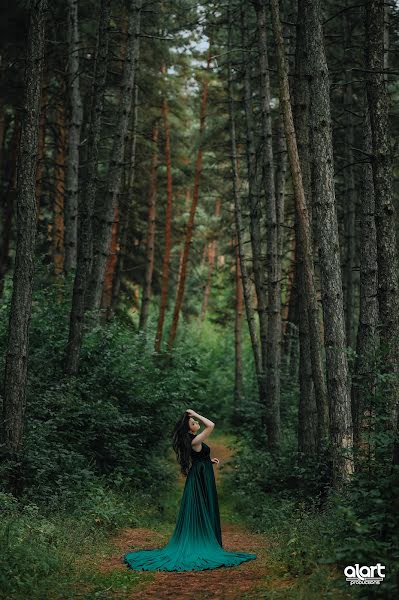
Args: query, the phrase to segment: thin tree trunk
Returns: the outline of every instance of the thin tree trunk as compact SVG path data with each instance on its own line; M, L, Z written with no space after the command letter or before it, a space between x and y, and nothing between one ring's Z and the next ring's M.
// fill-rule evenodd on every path
M69 124L68 153L65 190L65 253L64 268L66 273L76 268L77 246L77 224L78 202L79 168L79 152L80 138L83 116L83 110L80 92L79 57L78 0L68 0L68 79L69 101Z
M119 230L120 234L119 249L117 257L117 261L116 270L113 282L112 299L112 311L115 311L118 301L120 289L128 251L128 232L132 219L134 203L133 204L134 185L136 173L136 151L137 133L138 111L138 86L136 81L134 97L134 107L132 112L133 118L129 166L128 183L126 187L126 204L120 212Z
M267 241L267 315L266 354L264 358L264 368L266 372L266 387L267 391L266 414L266 424L268 439L268 446L271 451L278 452L280 445L280 382L281 348L281 271L279 256L279 224L277 218L277 212L275 189L271 110L271 98L267 41L266 16L266 5L264 0L254 1L257 17L257 22L260 74L262 127L263 163L263 174L262 181L264 193Z
M39 131L38 154L38 163L36 175L36 186L35 190L37 206L37 220L39 220L40 212L40 205L45 167L45 147L46 125L48 102L48 85L46 81L46 74L44 70L43 75L43 82L41 94L41 108L39 122Z
M274 32L277 48L279 84L280 88L280 100L283 113L285 133L293 186L298 230L297 248L300 243L303 266L304 289L306 293L307 314L309 322L310 345L312 356L312 371L316 392L318 420L318 443L320 449L327 436L327 430L328 416L321 355L320 338L318 320L318 310L314 276L313 252L310 219L303 184L302 173L292 112L282 30L280 21L278 0L272 0L271 6Z
M372 400L376 390L376 376L374 367L375 355L378 348L378 287L377 246L375 216L375 202L371 162L366 162L363 169L363 174L360 233L360 305L359 324L357 338L356 359L354 368L352 392L352 410L354 430L354 444L357 449L369 446L370 422L372 415ZM366 104L363 132L364 138L364 150L370 157L372 153L370 121Z
M214 270L217 248L217 242L216 237L209 242L207 246L208 250L208 276L207 281L204 292L204 296L202 305L200 319L204 321L208 305L211 289L212 278ZM219 198L216 200L215 211L215 215L218 219L220 217L221 207L221 201Z
M235 373L234 396L234 405L236 410L241 408L243 400L243 372L242 349L242 320L244 305L244 301L242 279L242 274L240 266L240 259L238 238L237 234L234 245L235 249L235 289L236 295L235 318L234 336L235 342Z
M244 242L244 235L245 227L243 221L240 193L239 174L237 156L236 123L234 105L234 84L231 55L232 45L232 35L233 21L232 0L229 0L229 35L228 46L229 50L228 59L228 90L231 155L232 184L234 205L235 223L237 242L237 253L239 257L239 271L241 278L242 291L244 300L247 322L250 336L257 378L260 400L262 400L263 387L260 385L263 381L260 348L257 336L254 310L252 303L251 283L247 267Z
M202 170L202 163L206 113L208 97L208 89L209 83L208 76L211 60L210 46L209 46L207 62L206 73L203 83L200 111L199 143L195 168L195 173L193 195L189 218L187 225L182 262L181 274L177 294L173 315L171 328L169 333L168 342L168 349L172 349L176 335L179 317L183 301L187 271L187 266L190 246L193 234L194 222L199 195Z
M86 300L86 308L94 312L93 316L97 318L101 301L106 263L109 252L113 219L120 192L128 124L130 115L135 82L136 63L139 41L141 8L142 4L141 0L136 0L129 5L129 19L127 49L124 65L115 135L114 135L107 177L107 188L105 193L98 196L94 216L94 224L96 228L96 233L93 237L93 259Z
M392 381L384 383L384 397L389 416L386 429L395 431L399 414L399 301L398 256L395 222L396 218L392 187L392 166L389 143L389 104L384 73L384 4L382 0L367 0L366 5L367 73L366 86L372 137L372 164L375 201L375 214L377 238L378 285L380 344L383 352L383 371L392 375Z
M145 329L148 320L150 297L151 299L152 280L154 267L155 245L156 219L157 174L158 162L158 147L159 125L157 121L153 126L152 133L153 152L152 156L150 178L150 188L148 200L148 214L147 237L147 256L145 277L139 325L139 329Z
M88 134L85 169L82 188L79 198L78 207L78 239L77 266L74 283L68 342L66 350L65 372L71 374L77 374L83 334L85 300L87 281L90 274L92 255L92 216L97 186L97 166L106 80L108 55L110 0L102 0L100 10L96 55L93 79L93 87L91 93L92 102L90 110L90 121L88 129Z
M162 107L164 128L165 148L165 155L167 178L167 200L165 216L165 248L163 257L161 291L160 307L155 342L155 351L160 352L163 333L163 328L165 317L168 297L169 277L171 246L172 206L173 202L173 190L172 169L170 139L169 114L169 107L166 97L164 97ZM178 290L180 283L179 277ZM164 72L167 70L164 67Z
M16 174L18 147L18 142L20 134L20 123L15 114L14 127L7 155L3 170L3 174L4 180L8 183L2 199L1 205L2 219L2 234L0 240L0 297L2 296L4 288L4 280L9 268L9 252L12 230L12 224L15 201Z
M354 161L353 152L354 140L352 76L351 66L353 61L351 47L352 43L350 13L347 11L344 15L344 29L345 59L345 87L344 96L345 126L345 133L346 137L345 141L346 157L347 166L344 171L345 189L345 205L346 247L345 278L345 299L346 337L348 346L354 348L355 342L354 299L354 275L355 253L355 228L356 206L356 194L354 172Z
M37 210L35 193L42 75L44 59L45 39L45 12L47 8L47 0L38 0L30 5L30 19L25 70L25 93L18 156L17 195L17 238L14 275L5 369L2 429L1 436L5 451L12 456L19 452L23 445L23 435L26 400L27 366L29 329L31 313Z
M257 367L257 377L260 405L265 408L267 404L266 377L267 333L267 323L265 277L265 267L262 258L261 224L263 219L258 191L259 187L257 168L257 160L254 139L254 135L250 65L246 51L249 46L247 13L241 5L242 40L244 72L244 106L245 112L247 169L248 179L248 203L250 211L250 233L254 282L256 293L257 305L256 310L258 314L260 343L259 356L260 361ZM261 415L264 422L265 415ZM243 268L243 262L240 267Z
M111 229L111 234L110 247L105 270L101 302L101 307L106 315L109 316L109 312L111 305L113 284L116 267L118 250L119 206L115 204L113 221Z
M353 470L353 438L348 364L346 350L346 339L337 216L336 212L330 103L329 76L324 47L320 0L305 0L303 4L304 26L304 44L307 55L306 67L310 83L310 108L312 117L310 121L312 174L313 204L317 230L320 277L324 323L324 335L326 355L327 386L329 395L330 432L332 446L333 474L333 485L337 489L350 480Z
M52 232L52 246L54 266L54 273L57 277L62 274L64 270L64 221L65 163L66 140L65 119L65 111L62 99L58 106L56 144L57 149L56 152L55 187Z

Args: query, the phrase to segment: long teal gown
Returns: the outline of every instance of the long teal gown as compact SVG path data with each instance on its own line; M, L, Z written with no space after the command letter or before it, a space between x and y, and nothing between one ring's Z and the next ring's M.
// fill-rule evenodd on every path
M195 571L234 566L246 561L256 559L258 555L240 552L230 552L223 549L218 499L214 473L210 455L210 447L202 441L201 451L191 450L192 465L187 476L175 528L171 538L167 545L161 548L128 552L123 557L123 562L133 570L144 571Z

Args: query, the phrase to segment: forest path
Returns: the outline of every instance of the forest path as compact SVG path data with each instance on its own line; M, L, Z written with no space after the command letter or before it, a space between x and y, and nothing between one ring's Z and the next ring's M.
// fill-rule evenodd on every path
M222 600L257 600L264 597L261 590L281 589L293 583L292 578L282 580L281 575L270 576L268 565L267 548L267 540L264 534L251 533L240 520L239 515L231 514L220 485L222 471L230 468L229 460L233 453L228 444L228 436L216 435L208 441L211 448L211 457L218 457L221 463L214 467L218 490L221 518L223 546L226 550L256 553L258 559L245 562L233 567L223 567L211 570L191 572L141 572L130 570L123 562L123 555L132 548L149 549L166 544L170 536L152 529L142 528L126 528L119 531L111 541L114 549L111 556L99 557L92 566L109 582L117 582L123 575L123 581L128 584L122 590L120 584L108 587L106 596L83 595L82 598L112 598L124 600L148 600L153 599L164 600L203 600L207 599ZM181 497L185 481L183 476L179 476L179 492Z

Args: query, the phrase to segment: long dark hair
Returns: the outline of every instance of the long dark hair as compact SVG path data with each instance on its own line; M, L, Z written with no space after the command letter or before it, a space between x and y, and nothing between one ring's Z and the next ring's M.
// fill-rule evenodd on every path
M173 440L172 444L178 461L180 465L181 473L186 477L187 477L191 464L191 445L192 437L190 434L189 423L190 416L186 411L175 424L173 432Z

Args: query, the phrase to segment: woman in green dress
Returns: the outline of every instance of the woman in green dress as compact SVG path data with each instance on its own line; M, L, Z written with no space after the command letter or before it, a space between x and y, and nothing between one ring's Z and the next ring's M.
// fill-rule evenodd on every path
M212 463L219 463L217 458L210 459L210 448L204 441L212 432L215 426L213 422L190 409L183 414L175 426L173 436L173 446L182 472L186 480L176 524L173 534L167 545L161 548L128 552L123 556L123 561L131 569L141 571L197 571L216 568L224 566L230 567L257 558L256 554L237 552L230 552L223 549L218 499ZM198 418L204 425L204 430L199 433L200 425Z

